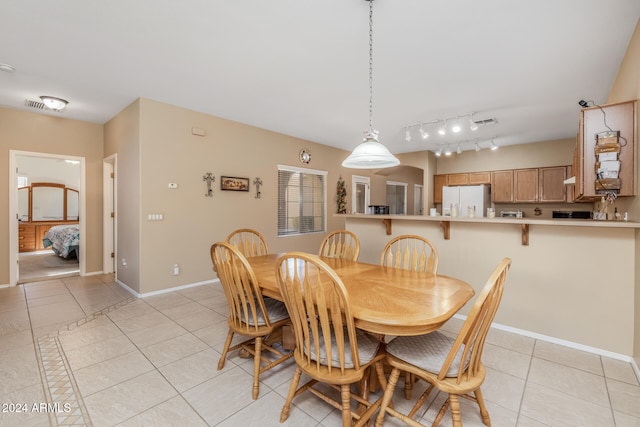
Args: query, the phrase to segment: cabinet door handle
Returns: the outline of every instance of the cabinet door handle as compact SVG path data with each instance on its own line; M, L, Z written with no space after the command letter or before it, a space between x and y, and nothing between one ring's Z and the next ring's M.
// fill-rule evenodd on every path
M19 240L25 239L24 238L24 236L19 236Z

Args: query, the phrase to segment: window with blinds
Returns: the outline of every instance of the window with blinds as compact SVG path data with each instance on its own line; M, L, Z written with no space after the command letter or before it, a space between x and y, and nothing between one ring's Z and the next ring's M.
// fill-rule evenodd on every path
M278 170L278 236L296 235L308 233L322 232L326 231L326 182L327 172L279 165Z

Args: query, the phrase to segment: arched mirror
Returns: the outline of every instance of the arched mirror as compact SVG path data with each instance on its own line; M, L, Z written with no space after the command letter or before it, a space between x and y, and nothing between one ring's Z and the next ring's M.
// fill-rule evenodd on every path
M66 188L66 221L75 221L79 220L79 191L74 189Z
M78 190L68 188L63 184L42 182L40 183L32 183L30 186L18 188L18 217L20 221L27 222L40 222L79 221L79 194Z
M40 183L34 183L32 186L32 221L60 221L65 220L64 214L65 206L65 186L61 184L59 185L49 184L43 185Z

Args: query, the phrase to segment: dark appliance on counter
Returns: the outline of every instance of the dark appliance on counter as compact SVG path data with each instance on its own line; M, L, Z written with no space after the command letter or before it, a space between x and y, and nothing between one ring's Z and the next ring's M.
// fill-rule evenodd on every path
M389 206L387 205L369 205L369 213L372 214L389 214Z
M552 213L552 218L557 219L591 219L591 211L557 211L553 210Z
M500 217L507 218L521 218L524 216L522 212L522 211L517 210L519 211L500 211Z

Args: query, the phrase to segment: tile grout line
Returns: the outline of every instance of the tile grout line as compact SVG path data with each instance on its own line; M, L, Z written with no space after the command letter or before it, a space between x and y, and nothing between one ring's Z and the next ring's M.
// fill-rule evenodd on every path
M73 331L77 328L110 312L137 300L134 296L126 299L83 318L53 332L48 333L36 339L35 349L46 401L46 406L38 409L47 412L51 426L93 426L89 415L61 344L58 337Z

